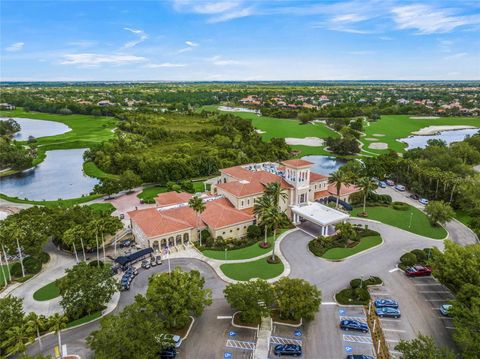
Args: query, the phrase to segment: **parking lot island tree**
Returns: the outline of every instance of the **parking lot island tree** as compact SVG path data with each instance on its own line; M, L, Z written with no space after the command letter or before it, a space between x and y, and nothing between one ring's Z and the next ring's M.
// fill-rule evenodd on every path
M151 306L145 306L142 298L127 306L118 314L107 316L101 319L99 329L91 333L87 340L88 347L95 352L95 358L100 359L110 359L112 358L125 359L137 358L140 354L142 358L157 358L160 349L159 336L166 333L163 321L152 314L152 310Z
M111 275L110 269L106 266L91 266L84 262L80 262L71 268L66 270L66 275L55 282L58 287L62 298L60 304L70 320L74 320L101 310L104 306L111 298L117 289L117 284L115 280Z
M149 306L156 317L163 321L166 329L175 329L182 328L190 322L190 316L200 316L206 307L212 303L211 294L211 289L204 288L205 280L196 269L189 272L184 272L178 267L170 273L162 273L154 275L150 278L147 291L145 297L145 303Z
M321 293L315 285L313 285L302 279L285 277L274 283L274 289L276 301L276 306L279 312L281 319L292 320L296 320L297 321L301 319L309 320L313 320L319 309L321 302Z
M399 351L402 354L401 359L453 359L457 358L456 354L448 348L439 348L432 337L421 335L419 337L408 341L402 340L395 346L395 350Z
M426 205L425 210L431 224L434 225L442 225L453 218L454 214L455 214L450 204L446 203L442 201L431 201Z

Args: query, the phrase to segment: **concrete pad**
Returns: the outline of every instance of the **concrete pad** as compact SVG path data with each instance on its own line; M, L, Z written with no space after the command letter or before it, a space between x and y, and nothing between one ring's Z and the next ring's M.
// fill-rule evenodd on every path
M384 134L372 134L372 136L377 137L382 137L386 135Z
M376 138L364 138L364 140L371 141L377 141L380 139Z
M377 149L379 150L388 149L388 145L387 143L379 142L377 143L370 143L368 147L370 149Z
M320 138L316 137L306 137L304 138L285 138L285 142L289 145L301 145L315 147L319 147L324 145L324 140Z

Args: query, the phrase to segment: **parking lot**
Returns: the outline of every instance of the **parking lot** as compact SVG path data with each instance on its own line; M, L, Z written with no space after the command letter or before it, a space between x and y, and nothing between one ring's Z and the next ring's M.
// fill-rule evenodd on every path
M345 356L349 354L361 354L374 356L374 350L370 333L365 333L353 331L348 331L342 330L337 326L336 330L341 339L342 344L342 348L338 348ZM360 322L367 323L366 314L363 307L354 307L338 306L337 315L338 323L342 320L355 320Z
M229 329L225 331L224 336L225 340L225 344L224 353L223 357L227 359L229 358L236 359L248 359L253 357L253 352L255 348L256 336L256 330L251 329L241 328L234 327L230 325Z

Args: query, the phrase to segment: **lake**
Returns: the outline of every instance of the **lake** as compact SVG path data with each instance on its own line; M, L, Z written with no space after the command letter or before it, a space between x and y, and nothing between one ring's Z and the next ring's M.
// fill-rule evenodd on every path
M32 200L52 200L74 198L89 194L93 189L94 185L99 182L98 179L87 176L83 173L83 154L87 149L81 149L57 150L47 151L45 160L34 168L18 174L0 178L0 192L12 197L26 198Z
M38 120L25 118L5 117L0 117L0 120L3 121L7 120L11 118L15 120L21 126L21 130L15 134L14 133L13 139L19 141L27 141L29 136L32 136L36 138L57 135L65 133L72 130L65 124L58 122L42 120Z
M455 142L459 142L464 140L466 136L475 134L479 132L478 128L475 129L467 129L459 130L441 131L438 135L414 136L410 136L406 138L400 139L397 141L403 142L407 144L407 150L418 148L426 148L428 140L435 139L443 140L448 144Z
M315 163L312 167L312 172L314 172L327 176L333 172L337 170L348 161L334 157L318 155L311 155L309 156L305 156L301 158L305 160Z

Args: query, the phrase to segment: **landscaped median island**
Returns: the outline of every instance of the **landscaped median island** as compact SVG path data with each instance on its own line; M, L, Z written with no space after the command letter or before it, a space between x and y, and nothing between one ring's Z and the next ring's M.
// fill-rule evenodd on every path
M330 237L325 237L321 236L309 242L309 249L314 255L331 260L341 260L358 253L381 244L382 242L382 238L378 232L350 224L351 223L337 224L337 233Z
M383 282L381 278L372 276L365 280L358 278L354 279L350 281L350 287L342 290L335 295L335 299L339 304L344 305L367 305L370 300L370 294L368 291L367 287L373 285L381 285Z
M269 279L274 278L278 276L283 273L284 269L284 264L280 261L279 263L273 264L268 263L268 258L261 258L261 259L253 261L241 263L223 264L220 267L221 271L228 277L235 280L242 281L247 281L254 278Z
M39 301L47 301L55 298L59 296L60 296L60 290L56 284L56 281L53 281L42 287L33 293L33 296L34 300Z
M432 226L427 217L422 211L414 207L404 203L400 206L395 203L395 202L388 206L383 206L367 207L366 211L368 215L366 218L384 223L416 234L434 239L444 239L448 233L442 226ZM363 212L363 208L354 208L351 214L358 217L364 218L366 217L359 215Z

